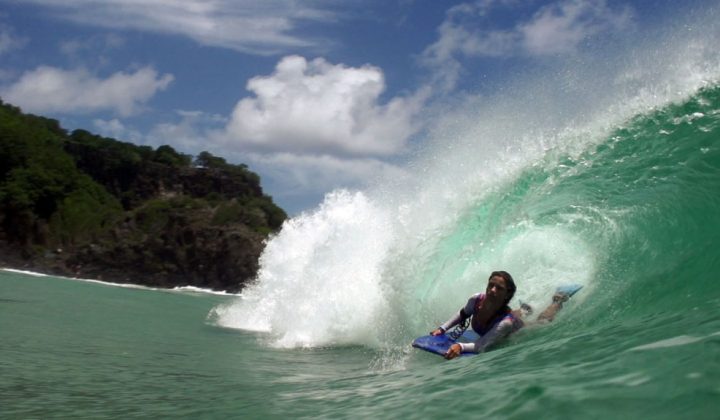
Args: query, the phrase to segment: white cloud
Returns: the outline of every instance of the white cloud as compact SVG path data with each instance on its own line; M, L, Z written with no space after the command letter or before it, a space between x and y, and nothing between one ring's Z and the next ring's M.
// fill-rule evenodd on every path
M75 56L85 51L106 51L119 48L125 45L125 40L117 34L105 34L103 35L97 35L84 38L78 38L66 40L60 42L60 51L64 54L70 56Z
M225 117L215 114L210 114L200 111L177 110L176 113L180 118L178 122L168 122L155 124L148 132L144 133L126 124L118 118L107 119L93 119L93 124L98 133L104 136L111 137L121 141L128 141L138 144L143 144L155 147L167 144L171 144L179 150L184 152L197 153L203 149L214 146L207 141L208 132L222 127L227 121Z
M93 126L97 129L99 134L103 136L113 138L120 141L137 143L142 144L143 142L143 135L138 131L128 127L118 119L114 118L109 120L97 119L93 119Z
M273 74L251 78L247 87L254 95L240 100L229 117L188 110L177 111L177 121L156 124L144 138L142 143L156 146L169 143L183 152L196 154L204 150L220 155L235 163L245 162L261 174L267 185L273 185L273 195L280 197L313 197L317 200L328 191L338 188L360 188L378 176L395 176L403 172L387 160L405 152L409 137L418 129L415 120L426 99L426 93L422 92L409 97L395 97L381 104L380 97L385 87L382 71L373 66L352 67L331 64L321 58L310 61L298 56L289 56L280 60ZM109 121L104 132L114 132L120 137L124 127Z
M401 176L405 173L399 167L380 158L366 156L362 157L346 156L320 152L312 153L274 151L254 152L235 144L226 144L219 141L215 127L221 126L226 122L223 117L195 111L177 111L180 118L179 122L157 124L148 134L141 139L136 140L132 137L134 132L115 120L104 122L96 121L96 127L103 127L102 133L120 139L131 138L135 143L147 144L156 147L163 144L172 144L177 150L195 155L204 150L225 158L231 163L247 163L253 171L262 175L264 187L272 186L271 194L277 199L291 203L304 200L307 205L314 204L328 192L340 188L361 188L370 184L379 177L386 179Z
M632 8L626 7L613 9L603 0L563 0L541 7L528 20L515 23L511 28L491 28L494 22L488 17L495 8L504 7L513 7L527 4L526 2L481 0L474 3L462 4L449 9L445 20L438 29L439 39L423 51L422 62L435 70L435 82L446 90L453 89L463 69L460 59L469 57L536 56L571 53L576 51L585 39L603 33L610 33L626 28L632 20Z
M83 69L66 70L45 66L41 66L22 75L16 83L3 89L1 95L7 101L21 107L26 111L38 113L46 113L50 112L80 114L106 110L110 110L126 116L135 112L159 91L166 89L173 79L171 74L159 75L153 68L145 67L137 70L133 73L118 72L105 79L100 79Z
M404 175L403 170L396 166L380 160L371 158L344 158L328 155L301 155L286 153L260 155L254 154L250 156L251 167L261 169L262 173L283 185L279 194L286 197L307 195L311 194L321 196L325 193L340 187L347 188L359 188L367 185L377 178L389 179Z
M317 59L310 61L298 56L289 56L280 60L272 74L249 79L247 86L252 96L240 99L232 113L227 117L194 110L177 110L175 120L156 125L138 140L136 132L117 119L95 120L95 127L105 135L149 145L171 144L182 152L196 154L204 150L225 157L231 162L248 164L263 177L268 185L273 185L273 196L296 199L303 196L318 199L335 188L361 188L379 176L392 177L402 175L402 169L387 161L406 151L409 138L418 128L416 120L426 98L425 91L406 97L396 97L380 101L385 87L382 70L372 66L350 67Z
M161 123L154 126L146 138L146 143L158 146L171 143L179 149L191 151L197 153L208 148L212 148L212 144L207 141L207 133L211 130L220 128L227 122L227 118L214 114L210 114L200 111L179 110L175 112L180 116L180 121L176 123Z
M0 69L0 83L5 83L3 82L9 81L15 78L16 77L16 73L15 72L10 70Z
M397 97L384 104L378 102L385 87L383 74L380 69L368 65L357 68L331 64L320 58L310 61L298 56L287 56L280 61L272 75L252 78L246 86L256 96L240 100L234 110L225 133L228 145L265 151L304 153L314 152L341 155L391 155L402 151L408 139L417 129L414 119L426 98L422 92L410 98Z
M16 35L11 27L6 25L0 24L0 55L2 55L13 50L20 49L24 47L28 42L27 38L21 37Z
M625 28L631 22L632 12L628 7L617 10L612 10L605 1L570 0L543 7L534 15L531 21L518 26L517 30L521 35L524 49L531 54L541 55L573 52L584 39L603 32L608 32Z
M48 7L60 17L81 24L87 24L116 29L129 29L186 36L204 45L219 46L255 54L270 55L292 48L305 47L318 47L329 42L297 34L299 25L307 21L335 22L338 18L336 13L312 5L330 2L317 1L269 0L258 1L254 0L35 0L25 0Z

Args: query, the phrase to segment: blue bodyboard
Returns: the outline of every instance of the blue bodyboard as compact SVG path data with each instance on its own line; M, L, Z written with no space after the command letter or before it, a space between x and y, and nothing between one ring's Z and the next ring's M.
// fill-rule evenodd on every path
M419 349L443 356L449 349L451 345L459 341L462 342L468 342L475 341L479 336L473 331L469 330L464 332L457 341L445 334L437 336L428 335L417 338L412 342L412 346ZM461 356L475 355L477 353L467 352L463 352Z
M412 342L412 346L416 348L440 355L444 355L455 341L445 334L437 336L429 335L419 337Z
M577 284L567 284L569 285L564 285L559 287L556 289L556 293L561 293L565 294L569 297L573 296L573 295L583 287L583 285Z

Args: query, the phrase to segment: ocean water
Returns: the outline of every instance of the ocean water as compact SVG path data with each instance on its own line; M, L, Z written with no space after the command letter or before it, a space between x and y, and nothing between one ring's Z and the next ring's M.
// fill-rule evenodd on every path
M716 418L720 405L720 131L720 86L709 84L683 100L630 118L580 154L547 154L513 174L492 182L439 223L434 214L417 213L400 199L378 206L371 193L337 192L321 208L295 218L268 244L258 281L241 296L224 296L192 291L165 291L123 287L0 271L0 418L263 417L440 417L469 414L490 418L555 418L570 417ZM570 281L585 284L552 324L519 332L502 347L479 356L450 361L411 348L408 342L446 320L473 291L481 290L491 269L507 269L518 279L518 299L542 308L556 286Z
M484 418L716 418L720 408L720 137L720 53L717 49L718 27L709 12L710 25L694 25L704 31L677 31L608 58L602 54L522 78L486 96L468 96L446 109L438 109L427 142L395 180L380 180L364 191L334 191L319 207L293 218L267 243L256 282L239 296L134 288L0 271L0 418L257 418L261 417L322 418L442 418L465 415ZM498 348L481 355L450 361L411 348L409 342L449 318L473 292L481 291L491 270L509 270L519 287L513 306L524 300L540 311L557 286L571 282L585 285L550 325L526 327Z

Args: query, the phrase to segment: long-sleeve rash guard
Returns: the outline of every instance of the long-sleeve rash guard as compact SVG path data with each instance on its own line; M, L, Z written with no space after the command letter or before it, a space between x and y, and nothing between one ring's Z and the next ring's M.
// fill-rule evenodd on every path
M479 335L478 339L470 343L460 343L463 352L471 352L478 353L483 351L502 340L518 328L518 326L511 312L498 317L490 328L484 332L477 330L471 321L472 329ZM466 319L474 315L478 301L485 298L484 293L477 293L469 298L467 304L451 319L440 326L445 331L446 331L462 322Z

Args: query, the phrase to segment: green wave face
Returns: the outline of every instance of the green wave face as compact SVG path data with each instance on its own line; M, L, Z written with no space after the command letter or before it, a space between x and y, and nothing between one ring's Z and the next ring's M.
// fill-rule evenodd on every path
M514 275L519 287L517 297L536 305L544 305L555 286L565 283L582 283L587 287L577 298L576 314L592 323L610 317L640 316L663 311L683 311L707 304L708 297L717 296L718 286L715 279L720 269L720 254L715 248L720 238L720 89L716 86L702 90L685 102L633 118L590 149L574 157L548 154L538 163L529 166L515 180L473 203L455 225L453 231L439 242L413 298L432 303L451 287L482 289L485 278L462 279L465 272L488 273L494 269L506 269Z

